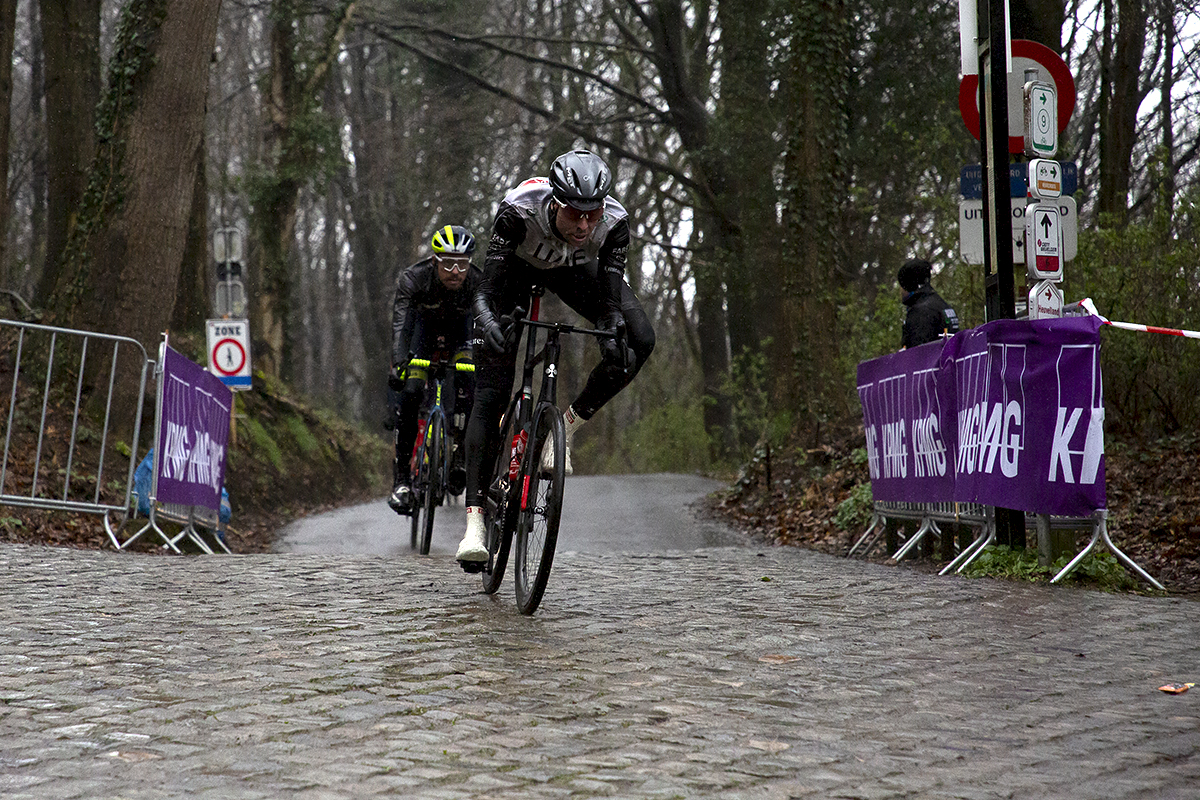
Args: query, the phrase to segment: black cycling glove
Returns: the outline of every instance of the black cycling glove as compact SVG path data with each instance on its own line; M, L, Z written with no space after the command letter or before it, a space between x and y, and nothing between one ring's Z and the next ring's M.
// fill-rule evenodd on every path
M627 371L633 367L634 357L626 342L624 316L619 312L610 312L599 321L598 329L616 335L616 338L603 337L599 339L599 346L601 350L602 360L609 365Z
M503 354L506 350L507 340L503 329L490 310L485 310L478 313L476 320L484 344L493 352L497 354Z
M403 391L406 380L406 373L408 362L394 365L388 377L388 386L395 391L399 392Z

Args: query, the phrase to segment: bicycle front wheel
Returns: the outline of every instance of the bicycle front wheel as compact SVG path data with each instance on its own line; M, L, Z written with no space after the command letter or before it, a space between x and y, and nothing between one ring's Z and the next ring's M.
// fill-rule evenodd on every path
M423 505L423 521L420 554L428 555L431 543L436 508L441 502L443 496L447 469L446 461L445 420L444 415L436 412L430 415L425 432L425 456L423 467L425 474Z
M422 471L418 461L418 467L412 479L411 507L409 511L411 526L411 549L418 549L420 542L421 525L420 517L423 504L423 495L421 487L423 482ZM424 445L417 452L418 460L424 455Z
M498 451L485 501L485 517L486 535L489 551L489 560L483 574L483 588L486 594L493 594L501 585L509 556L513 534L516 526L516 513L518 509L518 499L514 492L515 472L510 470L514 456L514 437L520 430L518 395L514 397L502 421Z
M565 428L561 412L553 405L547 403L539 407L532 428L533 432L524 461L521 492L523 504L518 518L514 578L518 608L523 614L533 615L542 600L552 566L559 527L565 479ZM544 464L544 450L552 448L552 457Z

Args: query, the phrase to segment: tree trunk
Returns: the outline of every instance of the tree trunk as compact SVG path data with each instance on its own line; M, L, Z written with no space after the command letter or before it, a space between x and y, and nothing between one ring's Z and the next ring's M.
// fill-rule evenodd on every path
M196 165L191 208L189 215L185 248L182 259L179 286L170 323L171 329L177 331L204 332L210 308L210 299L213 295L209 280L208 231L208 186L206 174L205 144L201 139L195 159Z
M44 74L48 179L45 259L34 300L39 306L49 303L63 269L64 251L87 185L87 170L95 148L95 115L101 87L99 41L101 0L40 0Z
M44 144L46 137L44 106L44 62L39 11L35 2L29 6L31 16L30 27L30 85L28 115L33 127L32 133L35 143L31 150L30 181L31 204L30 217L30 242L26 261L28 268L20 283L20 289L28 300L32 300L36 295L36 288L45 259L46 247L47 189L48 181L47 177L46 150Z
M276 0L272 15L271 39L271 65L268 104L267 152L273 160L271 178L264 183L255 200L254 218L260 251L259 275L251 327L258 340L254 344L257 362L266 373L286 378L290 346L288 335L292 305L293 246L299 192L320 167L321 147L313 138L320 135L317 122L320 113L319 98L357 4L352 0L343 0L328 22L317 59L301 68L297 61L297 13L294 0Z
M1141 0L1115 0L1117 20L1113 21L1111 4L1106 7L1108 24L1113 46L1101 66L1104 86L1102 101L1106 107L1100 118L1100 182L1097 209L1100 214L1112 214L1118 226L1123 228L1128 218L1128 195L1131 177L1132 153L1136 142L1137 112L1144 95L1139 86L1141 61L1147 32L1147 13Z
M124 335L141 342L152 359L171 317L187 238L203 129L209 65L215 37L220 0L131 0L123 12L111 63L109 87L98 115L105 123L77 224L68 242L66 268L54 301L57 313L74 327ZM135 382L123 373L118 376L114 412L123 419L130 419L140 403Z
M714 116L714 143L724 160L728 184L723 191L714 188L722 204L736 220L725 283L727 295L730 352L735 359L745 353L759 353L766 338L774 339L778 348L790 353L791 343L780 340L778 323L782 314L781 274L774 174L780 148L773 142L776 128L763 102L770 94L769 62L763 56L771 47L770 26L764 24L774 4L769 0L725 0L718 5L717 16L721 32L721 101ZM750 434L757 440L761 430ZM776 377L773 370L766 378Z
M0 5L0 175L6 178L0 182L0 288L9 288L7 238L9 214L8 183L10 148L9 141L12 89L12 59L14 43L16 12L16 0L4 0Z
M645 19L653 44L650 56L659 71L672 122L688 154L696 181L701 188L695 195L696 242L695 270L697 325L700 336L702 378L705 395L704 413L705 427L718 458L727 454L733 442L732 402L724 388L729 376L728 321L726 316L725 271L728 255L737 250L732 222L721 205L731 186L725 164L710 148L710 121L695 77L687 70L698 69L695 52L686 48L684 33L685 16L680 2L659 1L652 3Z
M348 233L354 253L353 283L350 291L363 343L365 370L363 384L367 421L384 420L386 396L386 372L391 356L391 314L395 274L409 262L396 263L388 245L389 240L395 244L409 241L414 233L409 228L409 216L396 213L392 193L385 191L383 181L390 172L387 145L391 128L385 117L387 103L382 95L370 93L366 47L351 49L347 67L349 90L346 98L351 135L357 186L351 187L349 174L344 174L343 187L355 225ZM486 247L486 238L477 237L482 247Z
M837 266L845 261L845 246L840 223L842 199L847 196L846 177L839 157L848 137L846 101L849 84L848 62L829 58L824 54L849 52L849 23L844 0L804 0L793 31L792 64L788 73L791 116L785 161L785 254L786 276L781 288L791 312L782 322L780 337L796 341L796 351L777 367L797 376L796 383L783 383L779 401L787 398L793 408L805 413L804 426L816 432L826 413L835 417L848 412L847 391L838 366L837 316Z
M1162 165L1162 183L1158 202L1169 218L1174 215L1174 203L1176 191L1175 145L1173 127L1173 107L1172 94L1174 86L1174 48L1176 43L1175 32L1175 0L1162 0L1160 26L1164 58L1160 91L1162 110L1160 119L1161 143L1164 163Z

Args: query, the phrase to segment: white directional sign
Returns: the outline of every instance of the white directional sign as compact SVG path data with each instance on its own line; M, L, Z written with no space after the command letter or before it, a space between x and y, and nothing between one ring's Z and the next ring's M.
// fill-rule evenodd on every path
M1025 245L1026 265L1029 277L1041 280L1058 281L1062 280L1063 250L1058 206L1053 203L1027 205L1025 217Z
M1062 316L1063 306L1063 294L1055 284L1049 281L1040 281L1030 290L1028 298L1028 316L1030 320L1058 318Z
M1059 162L1048 159L1031 159L1028 163L1028 195L1038 199L1054 199L1061 196L1063 170Z
M970 264L984 264L984 239L982 219L982 200L962 200L959 204L960 253L964 262ZM1076 257L1078 243L1076 219L1076 200L1068 195L1053 201L1059 209L1064 261L1071 261ZM1011 209L1014 264L1025 264L1025 217L1026 209L1021 200L1014 200Z
M248 321L244 320L207 320L207 339L209 355L209 371L217 377L228 387L235 390L251 388L251 369L249 328Z
M1056 91L1054 85L1044 81L1030 81L1024 85L1024 151L1029 157L1052 158L1057 150L1058 119Z

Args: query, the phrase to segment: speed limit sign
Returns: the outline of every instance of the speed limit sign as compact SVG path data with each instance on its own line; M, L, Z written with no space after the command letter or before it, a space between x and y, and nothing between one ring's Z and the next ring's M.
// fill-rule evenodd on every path
M207 338L209 357L209 371L231 389L249 389L251 385L251 373L249 327L247 320L230 320L222 319L207 321Z

